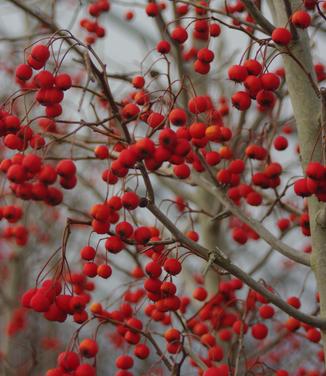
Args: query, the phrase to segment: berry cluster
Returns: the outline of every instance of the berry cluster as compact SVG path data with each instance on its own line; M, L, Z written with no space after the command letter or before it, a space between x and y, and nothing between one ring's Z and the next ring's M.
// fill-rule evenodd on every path
M309 162L306 167L305 174L306 172L306 177L297 180L294 185L294 190L297 195L303 197L309 197L315 194L319 201L326 202L326 179L325 166L318 162Z
M88 5L88 12L89 16L93 17L93 19L86 18L80 19L80 26L84 29L89 33L85 38L85 44L91 45L95 43L98 38L104 38L106 34L105 27L100 24L98 20L102 13L109 12L110 8L110 4L109 0L98 0Z

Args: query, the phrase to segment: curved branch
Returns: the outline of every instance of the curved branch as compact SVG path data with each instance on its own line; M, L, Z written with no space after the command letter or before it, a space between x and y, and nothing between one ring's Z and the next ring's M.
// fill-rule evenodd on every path
M270 34L272 33L275 28L275 26L267 20L256 6L254 2L251 0L242 0L250 14L261 27Z

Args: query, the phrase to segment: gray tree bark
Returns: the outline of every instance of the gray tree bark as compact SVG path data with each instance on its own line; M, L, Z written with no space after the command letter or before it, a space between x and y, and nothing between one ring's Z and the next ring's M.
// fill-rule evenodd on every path
M286 80L297 126L300 148L301 162L304 170L309 160L318 161L323 163L323 156L320 127L321 104L321 98L317 94L312 84L312 81L316 83L309 40L309 34L305 31L297 30L297 39L294 39L289 48L295 59L288 54L285 48L282 55L286 74ZM318 220L325 209L325 204L320 202L314 196L308 199L308 204L313 252L311 258L312 268L316 278L317 286L320 296L320 314L321 318L326 318L326 230L323 224ZM285 2L279 0L275 1L268 1L274 18L275 26L280 26L284 27L288 22L289 17L286 11ZM291 0L288 2L291 6L292 10L299 10L303 3L299 0ZM326 356L326 332L323 332L323 340L324 352Z

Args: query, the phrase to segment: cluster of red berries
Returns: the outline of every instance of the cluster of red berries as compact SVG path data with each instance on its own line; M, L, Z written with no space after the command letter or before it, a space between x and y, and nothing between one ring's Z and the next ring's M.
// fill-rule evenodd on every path
M44 281L41 285L42 286L29 289L22 295L21 302L22 306L33 310L39 313L43 313L45 319L51 321L64 322L68 315L72 315L75 322L81 324L88 319L88 314L86 310L86 305L90 300L90 296L87 291L94 291L94 284L90 281L87 280L84 274L73 273L67 276L67 281L69 281L73 287L74 295L61 294L62 290L62 283L54 279Z
M80 20L80 26L84 29L89 33L85 38L85 42L89 45L94 44L98 38L102 38L106 36L106 31L104 27L100 25L98 19L102 13L109 12L110 8L110 4L109 0L97 0L90 4L87 9L90 16L95 18L94 21L88 18L84 18Z
M84 339L80 344L80 354L72 351L66 351L59 354L57 360L57 368L50 369L46 372L45 376L61 376L65 375L84 376L96 376L96 371L95 367L87 363L81 363L80 358L80 355L83 357L90 358L95 356L98 350L97 344L94 340L88 339Z
M38 44L31 49L31 52L27 59L27 64L21 64L16 69L16 80L23 89L36 89L36 99L38 103L45 107L45 115L49 118L54 118L61 115L62 111L61 103L64 97L64 92L72 87L72 81L70 75L63 73L54 75L49 70L42 70L33 77L33 69L37 71L44 67L50 56L49 46ZM33 133L29 126L25 126L19 133L19 129L14 134L18 133L18 137L23 131L23 135L19 138L25 139L21 142L15 141L19 144L17 148L27 148L27 143L31 140ZM32 78L33 78L30 82L26 82ZM19 128L17 124L15 128Z
M20 120L17 116L13 115L6 111L0 109L0 137L3 137L4 144L8 149L22 151L26 150L29 146L34 149L39 149L44 146L45 142L44 138L39 134L34 132L29 125L22 125Z
M250 228L247 224L243 223L237 219L236 218L232 218L229 224L230 228L232 229L231 234L232 239L239 244L243 245L246 244L249 239L252 240L257 240L260 238L258 234Z
M321 164L322 163L316 162L308 162L305 172L306 173L306 177L297 180L294 185L294 191L298 196L303 197L309 197L315 194L319 201L326 202L326 167Z
M0 165L0 169L6 176L10 183L10 187L15 196L24 200L28 200L43 201L50 205L58 205L62 202L63 196L62 191L52 185L56 182L58 175L60 178L59 182L62 188L67 189L71 189L75 187L77 183L76 172L76 166L72 160L62 160L58 162L55 168L49 164L45 164L41 157L33 153L25 154L15 154L12 158L3 160Z
M241 65L234 65L229 68L228 73L229 79L237 83L242 83L247 91L239 91L233 94L232 99L232 105L241 111L245 111L250 107L252 99L256 100L260 111L264 111L272 109L274 107L276 100L276 96L274 92L280 87L281 81L278 75L274 73L262 73L263 67L257 60L251 59L246 61Z
M182 55L184 60L187 62L194 59L193 66L194 70L198 73L204 75L210 72L210 64L214 59L214 52L210 49L208 47L204 47L199 50L192 46L188 51L184 50ZM219 36L221 31L219 24L215 23L211 23L204 19L194 21L193 34L193 38L200 40L207 40L210 38L215 38ZM186 29L181 26L177 26L172 30L171 35L172 39L183 47L183 43L187 41L188 37L188 33ZM158 46L157 49L160 53L167 53L166 49L162 48L162 43L166 41L160 41L161 46Z
M129 191L131 192L126 192L121 196L113 196L107 199L107 201L103 203L93 205L90 213L93 218L91 225L94 231L99 234L107 234L110 228L110 224L116 224L119 220L120 216L119 212L121 209L134 210L140 205L141 201L140 197L135 192ZM123 241L131 237L134 232L133 227L128 223L126 221L124 226L117 226L116 231L120 232L113 238L120 238L116 241L114 240L106 242L107 250L113 253L117 253L122 250L124 246ZM147 242L151 236L150 230L146 231L146 236L150 235ZM137 233L142 237L143 230ZM112 246L110 249L110 242Z
M162 268L160 264L163 263L163 268L167 274L166 277L170 277L175 276L181 272L182 268L180 261L174 258L166 258L164 262L159 259L157 261L153 261L149 263L145 266L145 271L148 276L144 282L144 288L147 292L147 296L151 301L155 302L155 307L159 312L176 311L180 308L181 304L180 298L176 296L176 292L177 288L173 282L166 281L165 277L163 281L159 280L162 273Z
M3 228L2 237L5 239L15 239L17 245L23 246L27 243L28 239L28 231L26 227L22 225L12 226L13 225ZM15 205L8 205L0 208L0 220L4 218L7 222L11 224L16 223L22 218L23 214L23 210L19 206Z

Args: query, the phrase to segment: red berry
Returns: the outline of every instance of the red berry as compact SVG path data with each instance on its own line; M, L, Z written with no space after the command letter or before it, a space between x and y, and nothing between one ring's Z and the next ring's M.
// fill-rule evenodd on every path
M220 35L221 31L220 25L216 23L212 23L211 25L210 23L210 36L213 37L218 37Z
M257 76L262 72L262 66L258 61L253 59L249 59L244 62L243 65L247 70L248 74L252 75Z
M319 330L315 328L312 328L308 330L306 334L307 339L311 341L312 342L318 343L321 339L321 334Z
M31 56L36 60L44 65L50 56L50 52L48 47L44 45L40 44L38 44L34 46L31 51Z
M278 136L274 139L273 144L275 149L279 151L285 150L288 146L288 142L287 138L286 138L282 136Z
M168 258L164 263L164 268L166 272L172 275L176 275L180 273L182 269L181 263L176 259L172 258Z
M145 359L149 357L150 351L147 345L145 344L137 344L135 347L134 352L135 356L136 356L140 359Z
M259 315L262 317L260 318L267 319L272 318L275 312L274 308L271 306L266 304L266 305L261 306L259 309Z
M33 73L31 68L29 65L25 64L19 64L21 65L17 66L15 73L17 78L23 81L25 81L29 80L32 76Z
M160 43L159 41L156 47L157 51L162 54L166 54L170 52L171 47L169 42L165 40L161 40Z
M311 196L311 194L308 188L307 183L307 179L303 178L302 178L298 180L297 180L294 185L294 190L297 195L303 197L307 197Z
M302 11L303 10L298 10L292 14L291 19L292 23L297 27L304 29L310 26L311 22L311 18L308 12Z
M107 264L102 264L97 267L97 275L105 279L109 278L112 274L112 268Z
M242 245L246 243L248 239L248 236L246 232L241 228L234 228L232 231L232 238L237 242Z
M137 228L134 233L134 238L138 245L139 244L147 244L152 236L152 234L149 228L145 226L141 226Z
M58 74L55 78L55 86L59 89L64 91L70 89L72 85L72 81L70 75L69 75L65 73L60 73L62 74Z
M202 48L198 51L197 56L198 60L199 60L205 63L209 63L213 61L214 57L214 52L211 50L207 48Z
M121 200L123 207L127 209L128 210L133 210L137 208L140 202L140 200L138 196L135 192L127 192L122 195Z
M105 245L105 247L107 251L114 254L118 253L124 248L124 244L122 240L119 237L115 236L111 236L106 240Z
M91 358L95 357L98 351L98 346L97 342L93 340L88 338L89 339L85 339L80 343L79 348L79 350L82 356L87 358Z
M301 302L299 298L295 296L294 296L287 298L287 303L294 307L294 308L299 309L301 306Z
M243 82L246 78L248 76L248 72L245 66L237 65L233 65L228 69L228 73L229 79L238 82Z
M260 340L265 339L268 334L268 329L266 325L261 323L257 323L252 326L252 330L251 331L252 335L255 339Z
M68 372L76 370L77 366L78 367L80 363L80 361L78 356L75 352L67 351L59 354L57 361L58 365L64 370Z
M187 179L190 175L191 172L189 166L186 164L185 164L174 165L173 170L174 174L180 179Z
M193 292L192 297L193 295L193 298L200 301L204 301L207 298L208 294L205 288L201 287L197 287Z
M280 27L279 28L275 28L272 33L272 40L276 43L282 45L287 45L291 42L292 38L292 34L291 33L288 29Z
M187 33L186 29L180 26L177 26L176 28L172 30L171 34L171 38L176 41L176 42L181 44L185 42L186 41L188 37L188 33Z
M52 73L46 70L43 70L34 77L34 81L38 87L43 89L52 88L52 87L54 83L54 77Z
M179 342L181 337L180 331L174 328L169 328L171 329L166 330L164 334L164 338L169 342Z
M210 64L197 59L194 63L194 69L197 73L205 75L205 74L209 73L210 69Z
M260 78L264 89L274 91L278 89L280 85L280 80L278 76L276 74L272 73L266 73L262 75L261 76Z
M174 125L178 126L182 126L185 125L187 119L185 111L183 109L175 108L170 112L169 117L168 116L170 122Z
M128 355L119 355L121 356L117 357L115 363L117 368L123 369L124 370L132 368L134 363L133 358Z
M232 101L233 106L237 108L238 110L243 111L247 110L250 106L251 104L251 100L250 96L247 92L241 91L239 91L234 94L233 94L231 99Z
M76 370L75 372L75 376L96 376L96 369L92 366L90 364L86 364L80 364Z
M93 260L96 254L96 250L92 247L90 246L86 246L82 248L80 252L81 258L88 261Z

